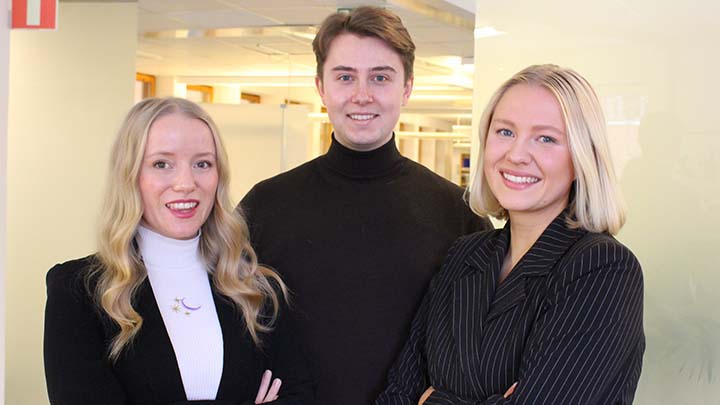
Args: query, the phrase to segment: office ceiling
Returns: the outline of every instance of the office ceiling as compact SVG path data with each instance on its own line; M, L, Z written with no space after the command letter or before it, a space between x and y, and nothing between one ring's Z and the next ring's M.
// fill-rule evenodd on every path
M301 101L318 101L313 84L315 64L311 43L317 27L327 15L339 9L350 8L363 4L389 8L400 16L416 42L415 90L408 111L467 114L471 110L472 88L472 69L466 65L472 62L473 50L474 2L465 0L375 0L365 1L293 0L139 0L137 71L154 75L178 77L182 82L194 84L233 84L248 92Z
M417 45L415 90L407 111L459 114L470 114L473 74L470 66L462 66L461 62L473 62L475 9L479 10L478 27L490 26L508 34L480 40L475 60L481 75L489 83L494 83L493 75L505 77L519 68L512 63L513 56L530 56L539 63L557 61L557 56L577 51L579 45L602 52L604 47L619 46L626 42L654 44L672 42L693 43L687 39L720 37L720 2L707 0L688 0L681 3L668 0L551 0L508 3L494 0L211 0L139 0L139 41L137 53L137 71L156 75L179 77L181 81L196 84L233 84L248 92L301 101L318 101L313 84L315 63L310 44L316 28L324 17L336 10L366 4L389 8L401 16ZM631 68L618 61L606 61L622 69Z

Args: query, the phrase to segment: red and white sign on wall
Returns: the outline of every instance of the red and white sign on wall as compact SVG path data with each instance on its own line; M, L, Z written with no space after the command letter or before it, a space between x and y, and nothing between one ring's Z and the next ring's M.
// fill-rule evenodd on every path
M12 28L35 29L57 29L57 20L58 0L12 0Z

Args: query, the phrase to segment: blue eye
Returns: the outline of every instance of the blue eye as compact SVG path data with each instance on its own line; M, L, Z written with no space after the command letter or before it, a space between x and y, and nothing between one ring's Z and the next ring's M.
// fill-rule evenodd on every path
M165 161L157 161L152 164L152 167L159 169L164 169L169 168L169 163Z
M548 136L541 136L538 138L541 143L557 143L556 139L552 137Z
M503 128L496 131L500 136L507 137L513 136L513 132L512 131L508 129Z
M352 78L351 76L347 74L342 74L344 75L340 75L338 78L339 81L348 81L352 80Z
M208 161L201 161L197 163L196 162L196 166L201 169L207 169L211 167L212 167L212 163Z
M379 76L375 76L374 80L378 82L384 82L388 80L389 80L388 77L381 75L377 75Z

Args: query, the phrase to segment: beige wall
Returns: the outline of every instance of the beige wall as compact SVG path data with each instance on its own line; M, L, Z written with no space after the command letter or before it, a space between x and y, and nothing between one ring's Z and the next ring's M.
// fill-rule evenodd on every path
M276 104L204 104L203 106L216 122L228 153L231 169L231 195L237 202L248 192L253 185L260 181L295 167L309 160L311 151L311 140L309 136L311 129L311 124L307 116L308 108L301 105L289 105L282 107Z
M0 405L4 404L5 380L5 303L6 253L6 183L7 154L8 80L10 32L8 19L0 19ZM0 10L7 10L9 6L9 0L0 0Z
M542 10L535 26L526 28L527 34L517 33L522 27L497 27L508 31L508 36L476 40L475 123L490 95L503 80L527 65L550 62L574 68L590 80L604 103L614 155L622 175L620 181L629 206L629 220L618 237L635 252L642 264L645 278L645 330L648 345L635 403L641 405L673 403L700 404L717 404L720 397L720 384L717 371L720 364L720 315L717 291L720 281L718 266L720 211L720 160L716 157L720 147L719 103L720 83L717 79L720 63L716 42L719 35L716 12L714 25L684 20L689 5L684 3L657 3L679 18L651 33L653 12L637 18L642 24L620 24L635 17L630 10L615 10L621 3L597 2L579 7L572 6L553 9L556 3L547 5L525 0L502 12L491 10L491 1L478 1L478 25L488 25L488 13L503 14L507 23ZM602 25L589 23L597 15L613 16ZM696 6L709 6L714 2L699 2ZM644 2L653 9L656 3Z
M132 106L137 22L136 3L60 3L58 31L13 31L11 36L9 101L8 172L7 183L8 243L6 292L7 316L6 403L11 404L47 404L42 359L43 315L45 298L44 277L47 270L55 263L92 253L94 249L94 227L104 183L110 144L124 114Z

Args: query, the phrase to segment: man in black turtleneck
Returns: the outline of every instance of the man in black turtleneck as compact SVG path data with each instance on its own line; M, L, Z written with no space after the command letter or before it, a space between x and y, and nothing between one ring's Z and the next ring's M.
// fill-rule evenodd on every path
M364 405L372 403L384 386L386 374L405 342L412 318L431 278L438 270L445 254L454 240L461 235L490 228L489 222L474 215L463 201L461 189L422 166L401 156L396 147L393 132L402 107L410 97L413 81L414 44L398 17L385 9L362 7L348 13L334 13L324 21L313 43L318 65L316 84L335 131L328 153L297 168L257 184L240 203L248 218L252 243L261 262L277 270L293 292L293 303L299 314L300 333L305 339L318 376L317 403L324 405Z

